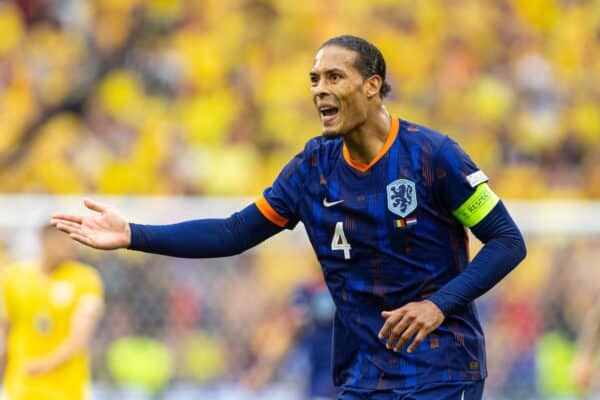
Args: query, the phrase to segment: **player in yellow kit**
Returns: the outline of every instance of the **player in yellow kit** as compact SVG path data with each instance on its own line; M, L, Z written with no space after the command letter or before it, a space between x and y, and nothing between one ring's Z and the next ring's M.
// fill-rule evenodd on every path
M41 229L42 253L40 261L22 262L3 268L0 273L1 320L6 354L2 394L1 400L80 400L89 399L90 367L88 348L90 340L101 317L103 308L103 286L98 273L90 266L73 260L75 248L68 236L50 226Z

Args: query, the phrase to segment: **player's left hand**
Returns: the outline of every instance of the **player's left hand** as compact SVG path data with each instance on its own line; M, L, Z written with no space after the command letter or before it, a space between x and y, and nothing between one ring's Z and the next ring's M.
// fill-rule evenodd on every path
M26 365L25 370L26 374L30 376L34 376L43 374L48 372L54 369L54 365L48 360L42 358L31 362Z
M407 349L409 353L416 349L426 337L430 333L439 327L445 319L444 315L438 307L432 302L428 300L417 302L412 302L394 310L390 311L383 311L381 314L385 322L378 335L381 340L387 338L386 347L397 352L414 336L414 339Z

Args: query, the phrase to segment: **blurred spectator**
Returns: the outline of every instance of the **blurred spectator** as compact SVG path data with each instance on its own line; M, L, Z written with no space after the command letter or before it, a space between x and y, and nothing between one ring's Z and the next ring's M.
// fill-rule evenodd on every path
M161 391L165 389L171 378L173 367L173 362L169 351L162 342L144 336L129 336L120 338L110 344L107 350L107 366L115 382L124 390L139 393L147 398L155 398Z
M259 390L272 381L277 380L302 377L301 385L305 387L305 398L313 400L334 399L337 392L333 385L331 360L332 354L332 335L335 306L321 276L317 274L312 280L303 283L296 288L291 304L281 313L270 318L257 327L253 343L254 362L244 378L245 385L254 390ZM292 373L289 370L304 371Z
M5 267L0 276L0 334L2 339L3 363L2 397L25 400L44 399L62 399L85 400L91 383L89 346L103 312L103 284L94 268L75 260L76 249L67 235L58 232L48 225L40 230L42 254L38 261L24 261Z
M600 302L596 301L590 309L585 312L584 322L580 334L577 352L573 366L573 377L578 388L584 393L589 392L595 379L594 378L597 373L597 366L595 362L600 346Z

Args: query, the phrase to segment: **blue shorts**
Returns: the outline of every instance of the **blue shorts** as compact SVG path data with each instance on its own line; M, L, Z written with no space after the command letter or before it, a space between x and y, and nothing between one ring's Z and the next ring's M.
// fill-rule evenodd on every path
M435 384L431 384L420 386L410 389L400 389L379 391L377 390L367 390L351 388L342 388L338 396L338 400L481 400L483 396L484 385L484 381L464 382L450 382Z

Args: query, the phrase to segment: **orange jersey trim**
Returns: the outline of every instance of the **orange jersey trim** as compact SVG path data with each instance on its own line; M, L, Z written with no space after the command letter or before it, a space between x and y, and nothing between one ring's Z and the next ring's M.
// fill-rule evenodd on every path
M255 203L260 212L270 221L276 225L283 228L287 225L288 219L284 217L277 213L262 195Z
M343 156L346 162L352 167L362 172L366 172L385 155L397 137L399 125L399 121L396 117L391 117L391 125L385 142L383 146L372 161L368 164L356 161L352 159L348 150L344 142L343 149Z

